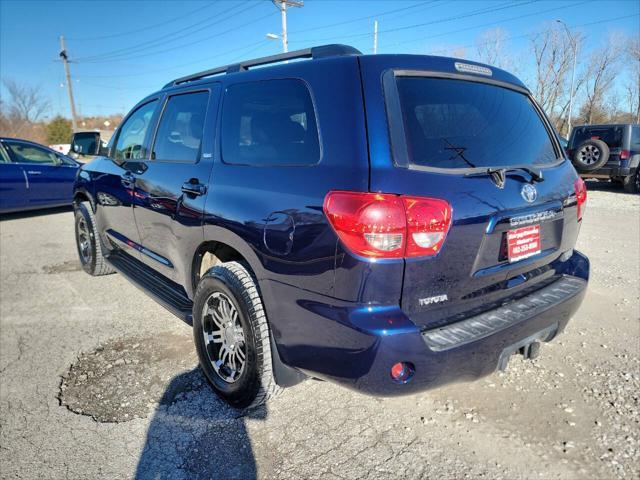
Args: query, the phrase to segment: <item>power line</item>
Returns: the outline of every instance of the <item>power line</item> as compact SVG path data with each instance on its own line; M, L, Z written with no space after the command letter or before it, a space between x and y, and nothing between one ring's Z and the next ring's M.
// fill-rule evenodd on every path
M237 27L231 27L233 28L190 42L174 46L173 47L137 55L121 58L116 61L120 61L141 58L162 54L194 45L218 37L225 35L233 31L237 31ZM268 14L257 18L251 21L243 23L243 26L251 25L264 19L275 15L277 12L272 12ZM113 60L111 61L105 61L99 63L112 63L117 60ZM96 64L100 62L92 62Z
M301 30L294 31L290 32L296 34L299 33L303 33L325 29L365 20L392 14L397 12L404 11L431 4L436 3L442 0L430 0L424 2L409 6L397 9L390 10L372 15L356 18L335 23L327 24L319 26Z
M132 31L92 37L75 37L67 38L67 40L78 41L90 41L106 39L118 37L131 35L147 31L182 19L197 13L214 5L214 1L204 6L191 11L185 14L156 24L141 28L137 28Z
M238 62L246 58L246 56L251 54L260 48L265 46L270 43L266 39L257 44L251 45L251 49L244 51L239 55L229 62L230 63ZM111 85L109 86L102 85L90 83L89 85L106 88L113 88L122 91L131 89L127 87L119 87ZM90 105L91 107L104 108L111 108L113 109L117 108L121 110L127 110L123 107L118 107L99 105ZM156 87L143 87L150 91L158 88ZM160 71L166 71L166 69ZM246 48L246 46L242 48ZM229 53L230 51L226 52Z
M80 81L80 86L84 85L106 89L121 90L150 90L156 87L154 86L127 86L109 85L98 83L89 82L83 81ZM76 77L81 80L85 77Z
M586 3L590 3L594 0L585 0L568 5L565 5L544 10L538 10L538 11L508 18L498 20L460 29L450 31L422 37L414 39L406 40L394 43L394 45L399 45L417 42L467 31L512 21L533 16L544 14L562 9L575 7Z
M219 13L212 15L192 24L161 36L141 43L136 45L122 48L101 54L85 57L81 57L79 60L85 63L100 63L104 61L118 61L128 58L131 53L137 53L185 38L206 29L224 22L236 15L243 13L259 5L253 3L243 10L236 12L231 12L235 9L242 6L242 2L228 9L223 15L230 14L221 18ZM203 25L199 28L194 30L193 28L199 25ZM176 35L183 32L188 32L181 35ZM123 57L118 59L117 57Z
M226 50L225 53L213 56L209 55L209 56L185 63L165 68L153 70L145 70L141 68L142 71L134 73L109 75L84 75L76 76L79 78L118 78L123 77L146 76L153 73L165 72L200 63L209 60L223 57L229 54L244 50L248 48L251 49L247 52L243 52L243 56L258 48L266 45L269 41L265 40L261 40L261 41L243 45L243 46L230 50Z
M570 25L569 28L573 29L583 27L601 24L640 16L640 13L629 15L625 15L607 19L575 25ZM504 41L511 41L523 38L533 37L539 34L539 32L532 32L530 33L507 37ZM491 41L487 41L483 42L459 46L454 46L451 48L470 48L476 46L488 45L495 42ZM451 50L448 48L429 52L429 55L440 54L445 54Z
M76 60L85 63L97 63L102 60L117 57L128 57L131 53L135 53L159 46L159 44L170 42L184 38L223 22L234 16L245 12L259 5L254 3L243 10L236 12L231 11L243 5L238 3L225 13L230 14L221 18L219 14L212 15L204 19L187 26L171 32L165 33L161 36L135 45L125 47L91 56L77 58ZM195 30L193 28L204 23L206 24ZM188 32L182 35L175 36L183 32ZM206 23L213 19L212 23Z
M387 33L416 28L428 25L437 24L485 14L522 6L533 3L535 3L539 0L529 0L525 2L511 3L501 6L478 9L467 13L421 23L380 30L378 33ZM294 41L297 43L317 43L335 40L336 36L318 39ZM355 38L369 36L372 34L368 30L367 32L340 36L341 39L348 38Z

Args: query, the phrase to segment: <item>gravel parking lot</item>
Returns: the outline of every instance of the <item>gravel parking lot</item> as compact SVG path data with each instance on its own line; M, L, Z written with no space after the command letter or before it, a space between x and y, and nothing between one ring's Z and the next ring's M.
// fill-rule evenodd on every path
M273 402L244 416L215 399L198 371L190 329L118 275L95 278L87 276L77 263L70 210L8 216L0 224L0 474L2 478L178 478L471 478L638 478L640 474L640 247L640 197L624 194L616 189L590 184L589 201L578 246L592 261L592 278L585 302L562 337L542 347L539 359L525 362L515 356L508 369L471 384L459 384L413 396L391 399L370 398L327 383L310 380L288 390Z

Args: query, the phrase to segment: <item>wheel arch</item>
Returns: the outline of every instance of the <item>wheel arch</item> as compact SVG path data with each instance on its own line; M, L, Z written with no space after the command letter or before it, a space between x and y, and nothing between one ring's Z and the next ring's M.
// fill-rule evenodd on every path
M264 305L266 320L269 326L272 357L272 365L276 382L281 388L295 385L307 378L303 373L285 364L281 358L273 330L273 324L269 318L269 305L273 302L268 282L263 281L266 277L266 271L253 248L238 235L224 228L215 226L205 226L205 241L200 244L193 255L190 286L194 293L198 281L209 273L216 263L210 266L203 272L201 271L204 254L211 251L219 262L230 261L238 261L244 263L253 276Z
M96 208L95 200L92 195L84 188L76 188L73 195L73 204L74 206L86 201L90 203L93 211L95 214Z
M205 273L201 269L204 254L208 252L212 253L222 262L235 260L243 262L249 267L258 284L259 288L262 288L261 281L265 276L265 271L260 260L252 247L243 239L238 235L224 228L216 226L205 225L204 232L204 236L205 240L195 249L192 259L192 263L190 279L190 286L194 292L200 277Z

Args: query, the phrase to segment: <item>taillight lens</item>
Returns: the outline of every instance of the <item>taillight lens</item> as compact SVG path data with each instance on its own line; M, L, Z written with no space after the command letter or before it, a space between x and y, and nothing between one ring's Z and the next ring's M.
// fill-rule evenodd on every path
M630 151L628 150L621 150L620 154L620 158L621 160L625 160L629 158L630 158Z
M331 192L325 197L324 210L332 225L346 246L355 253L363 256L377 258L395 258L403 256L406 231L406 222L403 204L399 197L394 195L351 192Z
M451 220L451 208L448 202L439 199L416 197L401 197L404 203L407 222L407 243L405 256L410 257L417 256L434 255L440 250L450 226Z
M574 188L576 196L577 202L577 216L578 220L581 220L585 209L586 208L587 192L586 186L584 181L582 178L578 178L574 183Z
M441 248L451 223L451 206L443 200L419 197L400 196L391 194L334 191L327 194L324 204L324 211L331 224L346 247L358 255L370 258L396 258L435 255Z

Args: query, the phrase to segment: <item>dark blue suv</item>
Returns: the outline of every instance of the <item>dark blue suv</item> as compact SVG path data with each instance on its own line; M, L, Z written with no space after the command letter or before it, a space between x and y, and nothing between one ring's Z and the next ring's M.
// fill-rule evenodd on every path
M550 123L522 83L511 74L485 65L447 58L411 55L364 55L349 46L330 45L225 66L178 79L141 101L124 119L103 155L81 168L75 188L76 237L81 261L88 274L99 275L117 270L182 319L193 324L194 339L203 371L215 391L234 407L249 407L310 376L376 395L405 395L455 381L474 379L505 367L512 353L535 357L541 344L561 332L582 301L588 282L589 261L574 249L585 208L586 188L565 156Z

